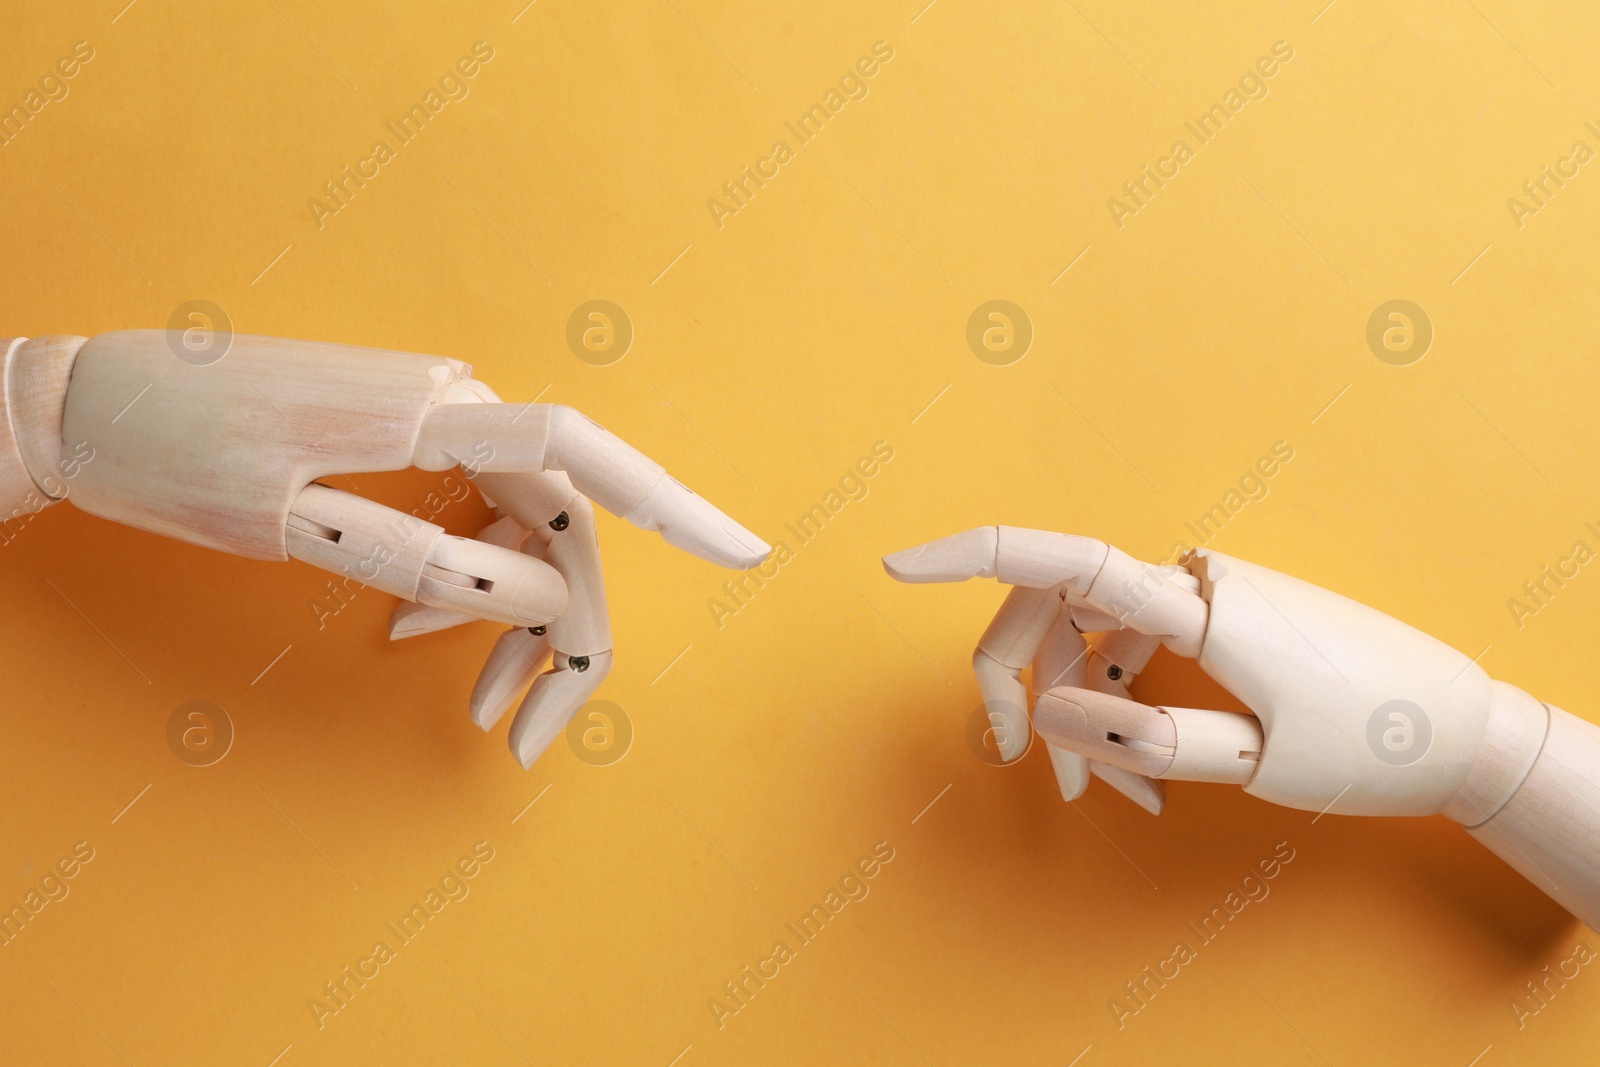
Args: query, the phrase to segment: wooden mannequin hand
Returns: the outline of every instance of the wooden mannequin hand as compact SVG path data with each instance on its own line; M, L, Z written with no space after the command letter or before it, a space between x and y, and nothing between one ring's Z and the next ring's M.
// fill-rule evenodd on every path
M92 514L193 543L259 559L299 559L410 601L391 620L391 637L404 637L479 618L512 624L489 658L472 699L473 720L488 730L531 682L509 737L515 756L530 767L611 669L612 647L591 500L697 556L730 567L751 567L768 555L768 545L667 475L658 465L569 407L503 403L459 361L399 352L259 337L207 335L153 330L3 341L5 420L0 423L0 507L9 521L66 498ZM322 483L413 466L430 471L461 467L503 516L474 539L454 537L431 523ZM553 669L534 679L545 656L554 654Z
M1205 549L1189 554L1182 567L1154 567L1089 537L988 526L884 557L887 571L902 582L944 582L989 575L1014 586L973 656L979 685L1008 759L1027 749L1027 695L1019 675L1031 662L1038 699L1032 723L1046 741L1064 797L1081 796L1091 770L1155 813L1163 804L1162 779L1236 783L1265 800L1310 811L1360 815L1449 815L1591 925L1600 919L1600 729L1488 676L1465 655L1387 615L1300 580ZM1128 698L1127 686L1160 643L1197 663L1255 714L1246 716L1213 710L1147 706ZM1105 632L1091 649L1083 634Z

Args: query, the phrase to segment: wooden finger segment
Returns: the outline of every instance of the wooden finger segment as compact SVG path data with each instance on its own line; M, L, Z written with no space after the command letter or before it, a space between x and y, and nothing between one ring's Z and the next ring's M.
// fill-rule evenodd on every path
M29 517L67 495L84 462L93 460L93 447L81 441L64 450L62 439L62 416L73 363L86 338L74 336L50 336L30 339L22 338L0 339L0 528L0 541L8 541Z
M400 600L391 611L388 632L390 640L395 641L442 631L481 620L477 617L446 608L435 607L429 604Z
M1119 696L1082 689L1056 689L1041 696L1034 716L1039 733L1065 747L1131 772L1154 779L1246 784L1255 772L1263 746L1260 724L1251 716L1201 709L1147 706Z
M1057 590L1014 587L1009 591L1005 600L980 639L977 647L998 663L1019 671L1033 662L1047 634L1060 617L1062 604L1061 595Z
M1160 636L1180 655L1191 657L1199 654L1206 631L1208 611L1206 601L1198 595L1198 583L1177 568L1163 568L1137 560L1113 546L1108 549L1106 561L1083 598L1091 608L1117 619L1121 625L1148 635Z
M717 564L739 568L753 567L769 554L770 546L668 475L661 466L574 409L562 405L460 404L444 403L430 413L418 438L414 459L417 465L434 470L472 459L474 470L489 473L512 471L564 471L578 491L602 507L644 529L658 531L667 542Z
M972 666L989 720L995 736L997 753L1003 761L1009 762L1020 757L1027 751L1031 737L1028 710L1028 693L1020 679L1020 670L1003 665L980 648L973 653Z
M478 617L523 625L545 625L566 607L566 590L560 577L549 565L526 554L446 534L441 527L354 495L313 483L296 496L286 527L286 544L294 557L394 595Z
M479 616L421 603L402 600L392 610L389 625L390 640L398 640L440 631L480 620ZM509 517L503 517L483 528L476 536L477 540L509 550L519 550L528 537L529 532Z
M886 571L897 580L912 584L957 582L976 577L996 577L999 527L985 526L885 555L882 560Z
M1081 630L1108 629L1125 626L1163 638L1177 653L1191 656L1198 653L1205 631L1207 610L1197 582L1180 568L1165 568L1143 563L1097 539L1053 532L1003 526L979 528L884 556L885 569L895 578L909 582L960 581L979 576L992 576L1007 584L1036 588L1062 587L1069 605L1087 610L1074 616Z
M536 626L550 624L568 608L566 584L549 564L533 556L474 540L445 534L435 542L418 583L418 598L424 602L497 621Z
M565 473L557 471L503 472L498 473L483 471L470 475L481 493L494 500L498 508L525 530L536 530L545 526L570 507L579 494Z
M1043 639L1033 660L1031 686L1034 696L1058 686L1081 686L1086 677L1088 646L1083 635L1076 627L1071 617L1058 600L1055 619ZM1090 772L1095 768L1084 756L1053 744L1046 740L1046 747L1058 788L1064 800L1073 801L1086 791Z
M1084 634L1116 631L1123 628L1123 622L1115 616L1095 609L1083 603L1074 603L1070 601L1065 606L1066 611L1072 620L1074 627Z
M1095 691L1131 699L1130 686L1161 642L1160 638L1143 634L1131 629L1118 629L1102 634L1088 654L1085 681L1077 684ZM1163 781L1098 761L1090 761L1090 771L1148 812L1159 816L1164 809L1166 792Z
M1046 749L1062 799L1069 802L1074 801L1086 793L1093 763L1086 757L1069 749L1047 742Z
M1041 735L1055 744L1088 757L1147 777L1160 777L1171 765L1177 738L1172 720L1157 710L1127 699L1084 689L1061 688L1042 694L1035 707L1035 724Z
M285 525L286 542L291 556L376 589L411 600L418 599L418 584L434 545L444 534L443 528L361 497L318 484L306 486L293 501Z
M1035 696L1059 686L1080 687L1085 685L1089 666L1090 648L1083 634L1076 626L1068 611L1058 610L1057 616L1040 645L1033 661L1032 690Z
M1090 772L1152 815L1160 815L1164 809L1166 794L1163 782L1098 760L1089 762Z
M1109 548L1104 542L1084 536L1004 526L997 528L996 577L1007 584L1033 586L1063 585L1069 595L1083 596L1087 594L1106 560Z
M593 505L580 494L568 504L565 522L559 531L552 522L536 528L527 547L537 544L539 552L564 580L568 595L566 608L549 626L549 636L552 649L570 656L592 657L612 651L613 641Z
M547 634L538 632L541 628L516 627L503 633L492 650L475 684L469 703L472 721L485 731L491 729L502 717L519 694L525 691L533 682L550 653Z
M530 768L565 728L574 715L594 693L612 669L613 656L608 652L581 660L558 653L554 657L554 668L539 675L523 701L513 722L508 739L512 752L524 768Z
M1172 721L1175 738L1171 763L1162 773L1151 777L1185 781L1246 785L1256 772L1261 757L1263 738L1260 722L1252 716L1213 710L1164 706L1158 709Z

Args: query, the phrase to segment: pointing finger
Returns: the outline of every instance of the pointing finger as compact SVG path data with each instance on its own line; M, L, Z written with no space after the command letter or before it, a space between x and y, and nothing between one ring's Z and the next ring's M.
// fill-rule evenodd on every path
M990 576L1008 584L1033 588L1064 587L1069 603L1144 633L1162 637L1174 651L1190 657L1199 654L1209 609L1198 593L1198 581L1177 568L1162 568L1143 563L1096 539L1074 535L1001 526L980 528L885 556L883 565L891 576L906 582L950 582Z
M677 481L658 464L572 408L558 404L444 403L433 406L423 423L412 462L423 469L441 469L459 464L484 472L523 471L564 471L578 490L603 507L646 530L658 531L671 544L719 565L744 569L762 562L771 549L755 535Z

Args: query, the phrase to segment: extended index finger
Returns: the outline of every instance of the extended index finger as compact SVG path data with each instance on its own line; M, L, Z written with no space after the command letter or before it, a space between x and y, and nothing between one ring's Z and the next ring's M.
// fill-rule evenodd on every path
M1160 568L1140 561L1100 540L1083 536L1005 526L981 527L884 556L884 568L897 580L915 583L964 581L974 577L992 577L1011 585L1037 588L1064 587L1069 601L1106 616L1134 630L1161 638L1178 654L1195 657L1201 648L1209 608L1199 594L1199 582L1179 568Z
M646 530L659 531L666 541L711 562L740 569L755 566L769 555L769 545L665 472L663 467L571 407L559 404L439 403L426 414L412 462L423 469L441 469L459 464L480 472L564 471L578 490L602 507Z

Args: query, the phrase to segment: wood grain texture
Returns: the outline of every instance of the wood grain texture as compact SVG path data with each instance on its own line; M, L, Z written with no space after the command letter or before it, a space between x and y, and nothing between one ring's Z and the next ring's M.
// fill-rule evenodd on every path
M1541 751L1526 779L1507 803L1487 823L1468 829L1474 837L1591 927L1600 930L1600 728L1550 705L1550 727Z
M64 441L88 441L97 455L73 485L73 501L91 513L188 542L261 559L286 559L284 525L298 491L318 478L409 468L423 417L448 384L470 372L464 364L443 358L333 344L238 335L219 361L198 366L177 357L164 330L106 333L87 342L79 353L61 427Z

